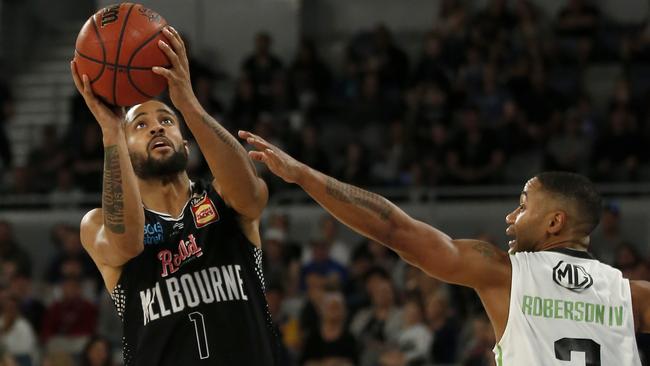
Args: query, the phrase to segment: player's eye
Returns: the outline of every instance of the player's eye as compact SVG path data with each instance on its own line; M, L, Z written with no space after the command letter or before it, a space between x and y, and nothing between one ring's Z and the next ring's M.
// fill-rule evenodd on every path
M167 118L165 119L164 119L160 122L163 124L169 125L173 125L173 121L171 119Z
M136 129L140 129L146 127L146 123L144 122L140 122L136 123L135 127Z

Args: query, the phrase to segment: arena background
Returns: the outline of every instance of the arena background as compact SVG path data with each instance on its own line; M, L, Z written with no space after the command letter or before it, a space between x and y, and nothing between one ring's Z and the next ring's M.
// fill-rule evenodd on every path
M454 237L482 237L506 248L504 216L515 207L523 183L534 173L546 169L577 171L595 179L606 198L602 223L593 236L594 251L600 259L621 269L629 278L650 280L650 156L646 147L650 140L650 46L649 3L641 0L538 0L532 1L391 0L162 0L142 2L160 13L181 32L191 47L193 84L206 109L231 130L250 128L312 165L342 180L382 193L416 217L439 227ZM120 364L120 328L109 298L78 240L79 220L88 209L99 205L102 159L101 134L74 89L68 69L77 31L92 12L113 2L72 0L1 0L0 9L0 193L1 324L16 317L26 319L20 328L0 329L0 349L20 365L99 365L102 353L113 354L111 363ZM441 284L404 264L388 251L336 224L301 192L265 174L272 193L262 224L270 307L284 339L287 365L309 364L311 348L308 335L320 322L318 307L326 291L339 291L345 296L346 321L351 332L350 357L358 365L491 365L494 337L477 298L469 290ZM270 36L270 68L262 69L250 60L260 31ZM202 159L192 159L190 170L195 178L207 175ZM639 348L646 358L650 353L650 337L638 336Z

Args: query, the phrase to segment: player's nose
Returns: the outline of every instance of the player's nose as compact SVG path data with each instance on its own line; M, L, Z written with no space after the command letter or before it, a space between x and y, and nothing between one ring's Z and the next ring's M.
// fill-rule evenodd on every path
M150 134L153 135L151 136L160 134L163 135L164 133L164 128L161 126L156 126L152 128L151 127Z

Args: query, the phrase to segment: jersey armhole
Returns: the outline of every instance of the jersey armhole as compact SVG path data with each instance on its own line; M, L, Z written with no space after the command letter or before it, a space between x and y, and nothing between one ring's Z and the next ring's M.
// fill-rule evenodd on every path
M514 306L516 294L516 283L515 279L519 273L519 264L515 257L514 253L513 255L509 255L509 259L511 262L511 269L512 267L511 275L510 294L508 310L508 314L503 334L502 333L501 338L496 341L494 349L495 354L502 355L502 341L508 337L510 332L511 324L511 318L516 310L518 309L514 309Z

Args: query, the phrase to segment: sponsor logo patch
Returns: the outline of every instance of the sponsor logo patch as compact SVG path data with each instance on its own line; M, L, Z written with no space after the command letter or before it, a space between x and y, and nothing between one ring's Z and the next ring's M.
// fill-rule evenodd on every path
M580 292L585 290L593 285L593 277L587 272L583 266L582 266L561 261L553 268L553 280L556 284L575 292Z
M193 199L191 209L196 227L200 228L219 220L219 215L213 203L209 197L204 193L201 197Z

